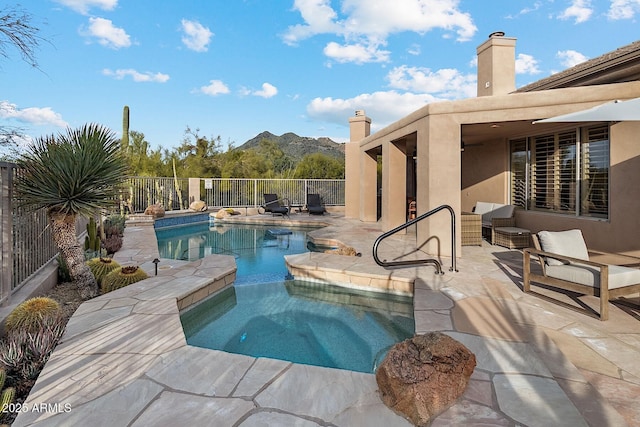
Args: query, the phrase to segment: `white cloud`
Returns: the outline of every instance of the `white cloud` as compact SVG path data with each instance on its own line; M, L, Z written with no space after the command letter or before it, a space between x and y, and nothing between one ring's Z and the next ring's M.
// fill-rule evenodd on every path
M111 20L91 17L89 20L89 26L85 33L88 36L97 38L99 44L114 49L118 49L131 46L130 36L123 29L114 26Z
M266 98L270 98L274 96L278 93L278 89L274 86L272 84L264 82L261 90L252 92L251 94L255 96Z
M164 83L171 79L169 75L161 73L156 73L146 72L142 73L137 71L133 69L119 69L117 70L103 69L102 74L108 76L113 77L119 80L121 80L128 76L132 78L134 82L149 82Z
M515 68L516 74L538 74L541 72L538 66L538 61L533 56L526 54L518 54L515 63Z
M561 61L561 64L567 68L572 67L589 59L589 58L582 54L576 51L572 50L567 50L563 51L558 51L556 55Z
M401 66L393 69L388 73L387 78L390 83L390 87L394 88L419 93L427 93L436 96L441 99L460 99L476 96L477 88L477 78L475 74L463 74L455 69L441 69L434 72L427 68Z
M209 85L200 87L200 91L206 95L215 96L222 94L228 94L230 91L227 85L220 80L211 80Z
M5 119L13 119L17 121L34 125L51 125L61 127L66 127L68 126L67 122L63 120L61 114L57 113L50 107L30 107L22 109L17 108L17 104L12 104L5 100L0 101L0 118Z
M388 62L390 51L378 50L376 46L370 45L366 46L361 44L341 45L330 41L324 49L324 54L328 57L340 63L354 62L355 63L360 64L372 62Z
M607 14L608 18L613 20L628 19L632 19L636 13L640 13L640 0L611 0L610 8Z
M57 2L74 10L82 14L88 14L89 8L96 7L100 9L109 11L115 9L119 0L56 0Z
M308 116L313 119L337 124L342 126L346 125L347 118L353 115L354 111L364 109L369 117L375 117L375 122L371 125L375 129L379 129L394 122L431 102L439 100L430 94L399 93L395 91L381 91L368 94L363 94L348 99L330 98L314 98L307 106Z
M590 18L593 12L593 8L591 6L591 0L573 0L571 6L564 10L558 17L564 20L575 19L576 24L580 23L585 22Z
M181 40L188 49L198 52L205 52L208 50L208 46L213 35L209 28L205 27L197 21L193 21L182 19L181 23L184 34Z
M420 55L421 51L421 46L418 44L413 44L407 49L407 53L408 53L411 55L417 56Z
M387 37L392 34L410 31L422 34L438 28L445 31L445 38L455 32L458 41L469 41L477 30L469 13L461 12L458 8L459 0L400 0L393 2L386 0L342 0L341 17L331 6L331 0L295 0L293 9L300 12L305 24L291 25L283 36L285 43L293 45L307 38L320 34L332 34L343 39L344 45L332 41L325 48L325 55L333 54L332 59L340 58L341 62L348 62L351 58L354 63L388 61L389 52L377 50L379 46L385 46Z
M294 45L299 41L313 36L318 34L331 33L337 33L341 32L340 25L336 22L337 14L331 7L330 0L294 0L294 9L299 11L305 23L288 27L288 32L284 34L283 39L287 44Z

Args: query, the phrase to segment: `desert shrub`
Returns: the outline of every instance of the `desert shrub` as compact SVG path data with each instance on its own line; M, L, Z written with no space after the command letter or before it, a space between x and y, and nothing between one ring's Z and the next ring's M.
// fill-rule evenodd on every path
M65 330L66 320L61 316L49 317L36 328L30 332L22 328L9 331L6 338L0 344L0 361L4 366L9 379L16 389L17 395L25 395L31 388Z
M71 282L72 280L70 272L66 262L63 257L59 256L56 258L58 265L58 282L61 283Z
M107 237L103 243L103 246L107 253L108 254L113 254L120 250L123 244L123 240L122 235L114 234Z
M126 217L123 215L114 215L116 214L108 216L103 223L105 230L105 234L108 238L108 236L117 235L122 236L124 233Z
M102 278L115 269L120 267L119 263L112 259L107 257L97 257L85 262L90 269L99 284L101 283Z
M61 308L57 301L47 297L36 297L25 301L17 306L7 317L5 325L7 331L22 330L28 333L37 330L51 318L61 317Z
M102 294L104 294L148 278L148 276L142 269L137 266L127 266L125 267L117 268L102 278L101 289Z
M0 367L0 390L2 390L0 396L0 419L4 420L9 416L8 412L12 409L9 405L13 402L15 395L15 388L13 387L4 388L7 377L6 370Z

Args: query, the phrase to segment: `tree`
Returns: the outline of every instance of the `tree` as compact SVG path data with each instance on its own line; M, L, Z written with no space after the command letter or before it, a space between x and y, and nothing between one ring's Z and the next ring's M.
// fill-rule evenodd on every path
M8 7L0 8L0 56L8 59L9 55L8 48L12 46L16 48L22 56L23 60L35 68L38 68L35 52L43 39L39 35L39 29L31 24L33 16L18 6L10 6ZM24 134L21 128L6 126L0 126L0 145L15 145L18 140L24 139Z
M199 129L191 130L188 126L185 131L185 135L181 144L176 150L178 162L181 166L181 170L177 175L181 177L206 177L219 176L220 172L219 158L221 153L220 150L221 140L220 136L208 138L199 135Z
M26 209L46 209L55 241L69 269L70 275L85 296L95 296L98 291L98 286L95 278L84 262L84 252L77 238L76 227L76 220L78 216L90 217L114 205L122 182L126 177L126 164L120 154L120 144L114 133L109 129L97 124L88 124L76 130L68 129L66 134L52 135L36 139L16 161L20 169L15 180L15 188L18 204Z
M296 167L295 176L296 178L321 179L340 179L344 178L345 168L344 162L321 153L314 153L304 156L303 158Z

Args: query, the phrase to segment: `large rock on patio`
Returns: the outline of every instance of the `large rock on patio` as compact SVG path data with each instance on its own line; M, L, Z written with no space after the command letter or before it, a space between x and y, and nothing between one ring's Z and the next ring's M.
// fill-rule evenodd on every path
M475 355L468 350L463 344L442 333L436 332L422 335L418 335L397 344L392 347L376 372L376 377L382 400L386 405L418 426L427 426L432 418L447 409L463 394L476 365Z
M159 203L157 204L150 205L144 210L144 215L150 215L156 218L159 217L163 217L165 214L165 210L161 203L160 205Z
M195 200L190 204L189 209L198 212L202 212L207 210L207 203L201 200Z
M226 218L226 217L230 216L229 212L228 211L224 209L219 209L215 214L215 218L218 219Z

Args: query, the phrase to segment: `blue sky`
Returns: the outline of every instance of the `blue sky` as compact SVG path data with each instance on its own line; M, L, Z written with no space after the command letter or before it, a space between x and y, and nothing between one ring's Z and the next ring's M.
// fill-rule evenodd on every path
M128 104L131 112L130 129L144 133L152 147L173 148L181 143L187 125L205 136L220 136L223 142L238 145L266 130L278 135L288 132L311 137L325 136L341 142L349 139L348 118L361 108L372 118L373 132L430 102L476 96L476 48L496 30L516 39L517 88L639 39L640 0L302 0L34 0L23 3L45 40L36 52L39 69L31 68L16 51L8 50L9 59L0 57L0 125L20 127L33 138L94 122L108 126L121 136L123 107Z

